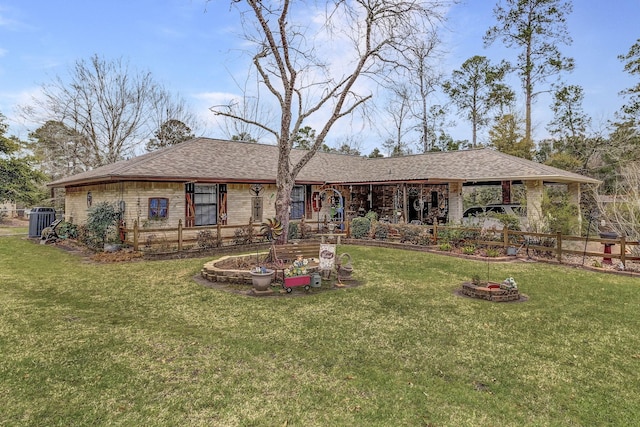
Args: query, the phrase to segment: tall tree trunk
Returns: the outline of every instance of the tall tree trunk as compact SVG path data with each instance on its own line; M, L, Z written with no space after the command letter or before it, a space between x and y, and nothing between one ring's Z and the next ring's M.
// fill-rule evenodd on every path
M281 141L279 148L278 173L276 179L276 184L277 190L276 194L275 207L276 217L281 223L283 228L283 232L278 238L276 244L284 244L288 242L288 230L290 213L291 199L291 194L295 181L295 177L292 173L289 159L291 150L289 141Z
M526 104L525 109L525 139L528 141L532 141L532 116L531 111L533 94L532 73L532 68L533 68L531 56L531 41L528 42L526 49L526 58L525 81L525 100Z

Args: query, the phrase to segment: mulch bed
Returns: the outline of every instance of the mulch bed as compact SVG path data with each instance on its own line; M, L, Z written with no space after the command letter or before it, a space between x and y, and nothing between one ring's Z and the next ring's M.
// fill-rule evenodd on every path
M619 263L614 259L612 264L602 264L602 257L585 257L574 255L564 255L562 264L558 263L555 257L527 256L522 250L515 256L484 257L477 255L465 255L460 248L450 251L440 251L432 247L428 247L379 241L371 242L366 241L350 240L348 244L358 244L376 246L423 251L468 259L481 260L487 262L540 262L561 265L593 271L614 274L636 277L640 277L640 262L626 262L626 270L621 270ZM70 239L66 239L51 243L46 243L83 258L85 262L106 263L139 261L146 258L144 254L127 248L117 252L96 252ZM197 253L192 256L202 257L207 254ZM40 243L40 239L29 239L36 243ZM14 220L23 226L25 221ZM212 258L220 254L211 254ZM183 253L181 257L189 257Z

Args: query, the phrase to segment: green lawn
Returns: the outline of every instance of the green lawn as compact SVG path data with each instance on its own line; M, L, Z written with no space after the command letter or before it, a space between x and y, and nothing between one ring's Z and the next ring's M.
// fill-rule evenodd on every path
M355 274L365 285L302 297L247 297L206 288L193 281L206 259L105 264L92 264L53 247L31 243L19 237L0 237L0 426L138 425L153 426L498 426L549 425L568 426L635 425L640 418L640 280L536 263L490 264L489 271L492 281L514 276L529 302L499 304L457 297L453 290L474 274L487 275L487 264L425 253L362 247L341 247L352 255Z
M26 237L28 234L28 225L23 227L3 227L0 223L0 236L17 235L22 235Z

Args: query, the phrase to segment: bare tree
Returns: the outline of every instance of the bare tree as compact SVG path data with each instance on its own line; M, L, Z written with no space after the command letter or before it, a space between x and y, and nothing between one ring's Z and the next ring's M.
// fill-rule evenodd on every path
M640 209L640 162L630 162L620 169L609 199L596 198L602 219L610 228L620 236L624 236L629 240L637 241L640 240Z
M455 151L470 148L470 143L466 140L454 140L446 130L455 126L455 121L449 120L447 108L438 104L434 104L428 108L426 119L427 127L427 133L425 139L430 151Z
M259 97L250 96L245 91L241 99L232 100L229 104L210 107L211 111L222 118L222 127L228 139L249 142L260 142L267 134L264 127L255 125L254 123L271 123L273 119L271 111L259 102Z
M426 35L425 39L419 39L409 47L405 53L405 60L408 73L407 78L408 84L416 89L417 99L412 105L414 119L415 118L419 123L417 127L420 137L421 146L420 150L425 153L432 150L434 147L429 136L434 131L429 127L431 102L430 104L429 99L440 83L442 76L441 72L437 71L432 61L440 56L438 49L440 42L436 32L434 31Z
M39 122L53 121L60 123L82 137L86 155L80 159L87 169L114 162L133 155L162 123L162 119L181 109L173 107L170 94L154 81L149 71L137 72L129 68L128 62L121 59L108 61L95 55L88 60L78 60L70 72L68 81L59 76L50 83L42 85L42 99L34 99L33 104L21 107L23 114L31 120Z
M332 150L338 153L351 155L358 156L362 155L361 149L361 145L362 141L355 137L351 135L346 137L342 139L342 142L338 144L337 148Z
M400 55L411 35L427 31L442 18L443 6L450 1L440 0L425 1L399 0L370 2L366 0L342 1L324 3L325 9L313 9L313 4L304 2L249 0L245 2L232 1L242 16L245 36L256 48L252 56L252 63L263 84L276 102L279 110L279 118L274 125L251 120L224 109L213 109L214 113L244 122L263 129L276 139L279 151L276 202L276 216L282 222L284 230L288 230L291 191L298 173L322 146L335 121L350 115L372 98L372 91L364 86L364 79L370 76L372 81L380 79L399 64ZM294 163L291 156L294 139L302 125L315 116L322 117L323 123L310 150ZM330 46L340 51L322 58L321 54ZM279 242L287 242L287 236L284 232ZM321 22L316 28L314 22Z
M146 146L147 152L170 145L173 145L195 137L197 134L201 134L204 126L202 122L190 108L182 97L172 94L164 88L158 87L157 90L153 91L149 101L149 106L150 119L148 124L154 137L147 142Z
M388 137L385 140L384 147L387 151L387 156L399 156L404 154L408 154L408 147L407 136L413 127L409 122L412 117L411 110L411 106L413 98L408 85L399 84L390 89L392 96L388 101L385 109L387 116L391 118L392 125L387 128Z

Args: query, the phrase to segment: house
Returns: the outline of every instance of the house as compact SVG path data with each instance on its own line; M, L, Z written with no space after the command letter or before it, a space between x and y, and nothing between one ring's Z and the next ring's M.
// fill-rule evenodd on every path
M292 193L291 220L332 221L339 223L373 209L384 221L460 222L463 212L463 185L502 185L504 200L509 200L511 184L522 184L526 187L529 222L540 220L543 184L558 183L566 185L574 202L579 204L581 184L599 184L597 180L498 152L490 148L463 151L439 152L390 158L369 158L318 152L299 173ZM127 224L160 224L175 228L180 220L187 227L215 225L246 225L250 220L258 224L275 214L275 201L278 152L277 146L206 138L196 138L183 143L51 182L48 187L65 189L65 220L75 223L83 223L92 204L102 201L117 202ZM305 150L292 150L294 162L304 154Z

